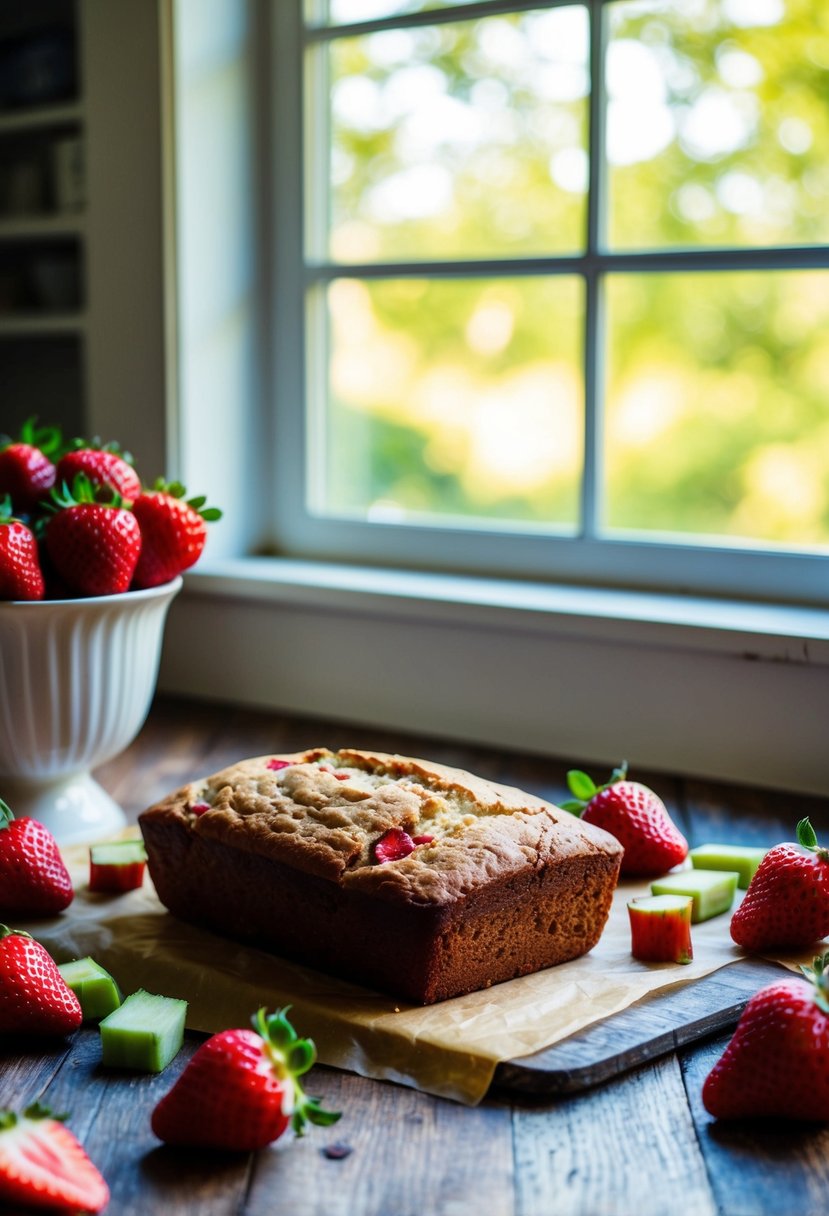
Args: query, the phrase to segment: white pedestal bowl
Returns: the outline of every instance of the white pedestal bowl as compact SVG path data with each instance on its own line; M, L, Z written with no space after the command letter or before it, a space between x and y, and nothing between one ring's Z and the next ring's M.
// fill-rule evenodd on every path
M183 582L179 578L160 587L110 596L75 600L0 603L0 794L18 818L28 814L48 826L61 844L87 841L118 831L127 821L121 808L92 777L89 771L120 753L134 738L145 720L155 688L167 609Z

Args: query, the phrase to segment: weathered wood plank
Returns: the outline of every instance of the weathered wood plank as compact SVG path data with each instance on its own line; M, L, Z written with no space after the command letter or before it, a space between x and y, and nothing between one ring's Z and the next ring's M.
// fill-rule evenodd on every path
M344 1112L341 1121L329 1129L313 1129L306 1137L256 1155L245 1216L272 1216L276 1211L298 1216L483 1216L512 1216L514 1209L510 1108L489 1102L473 1110L401 1087L317 1068L308 1081L309 1092L322 1096L326 1105ZM342 1159L328 1159L322 1149L334 1142L345 1143L354 1151Z
M12 1109L19 1110L40 1099L45 1089L70 1056L74 1045L72 1039L56 1041L36 1037L4 1036L0 1043L0 1109Z
M517 1108L514 1115L518 1216L644 1216L715 1216L716 1209L692 1125L679 1068L674 1056L631 1073L626 1078L544 1110Z
M800 1216L825 1216L829 1191L829 1128L812 1125L785 1125L776 1120L723 1122L713 1120L705 1111L700 1097L704 1079L725 1048L730 1036L726 1035L681 1054L681 1064L691 1112L713 1192L720 1210L730 1216L775 1216L779 1213L796 1213Z

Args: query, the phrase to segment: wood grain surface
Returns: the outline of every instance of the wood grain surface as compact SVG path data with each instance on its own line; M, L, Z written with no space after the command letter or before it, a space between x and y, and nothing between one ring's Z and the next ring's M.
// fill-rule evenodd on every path
M307 1089L344 1114L340 1123L249 1156L174 1150L158 1145L148 1125L152 1106L174 1081L201 1040L189 1034L182 1052L161 1077L117 1073L101 1068L97 1031L85 1029L63 1044L0 1040L0 1106L17 1106L39 1098L71 1114L70 1125L104 1173L111 1188L110 1216L532 1216L809 1216L826 1211L829 1182L829 1131L821 1127L781 1128L767 1124L717 1125L699 1102L702 1082L729 1038L723 1034L676 1050L583 1093L552 1099L495 1092L474 1110L396 1086L316 1067L307 1079ZM134 746L96 774L134 820L140 810L179 785L245 756L322 744L360 746L420 755L471 769L558 801L564 794L566 769L580 764L575 756L558 762L326 722L168 699L158 701ZM797 819L808 813L819 832L828 828L825 804L814 800L639 771L633 775L656 788L693 844L715 839L770 844L792 837ZM351 1150L336 1160L325 1155L325 1148L336 1141Z

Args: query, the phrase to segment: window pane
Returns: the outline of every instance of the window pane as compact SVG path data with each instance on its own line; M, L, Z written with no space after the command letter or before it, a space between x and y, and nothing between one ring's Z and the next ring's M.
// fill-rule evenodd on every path
M607 282L610 356L605 459L608 479L606 513L610 528L676 532L812 546L829 545L829 271L806 272L618 275Z
M829 5L809 0L624 0L609 5L607 148L609 164L609 237L611 246L630 248L669 245L760 245L823 242L829 239L829 108L827 101L829 58Z
M355 514L372 519L401 521L426 514L573 528L577 520L583 444L583 391L581 367L582 283L575 277L511 278L496 281L460 280L337 280L328 289L331 346L329 403L315 448L326 453L314 508L325 514Z
M565 8L339 39L312 52L317 66L328 55L331 146L329 165L331 226L328 256L340 262L573 252L583 248L587 178L586 132L588 79L587 64L588 26L584 8Z
M306 0L306 19L313 24L342 24L372 20L432 10L459 7L474 0Z

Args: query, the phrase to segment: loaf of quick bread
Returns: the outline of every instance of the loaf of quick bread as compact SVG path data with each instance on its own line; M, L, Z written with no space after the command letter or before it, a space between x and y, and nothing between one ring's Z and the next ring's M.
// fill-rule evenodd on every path
M173 915L237 939L262 945L293 960L426 1005L576 958L594 947L606 922L623 852L614 837L529 794L423 760L363 751L315 749L299 754L248 759L178 791L140 815L150 873L161 901Z

